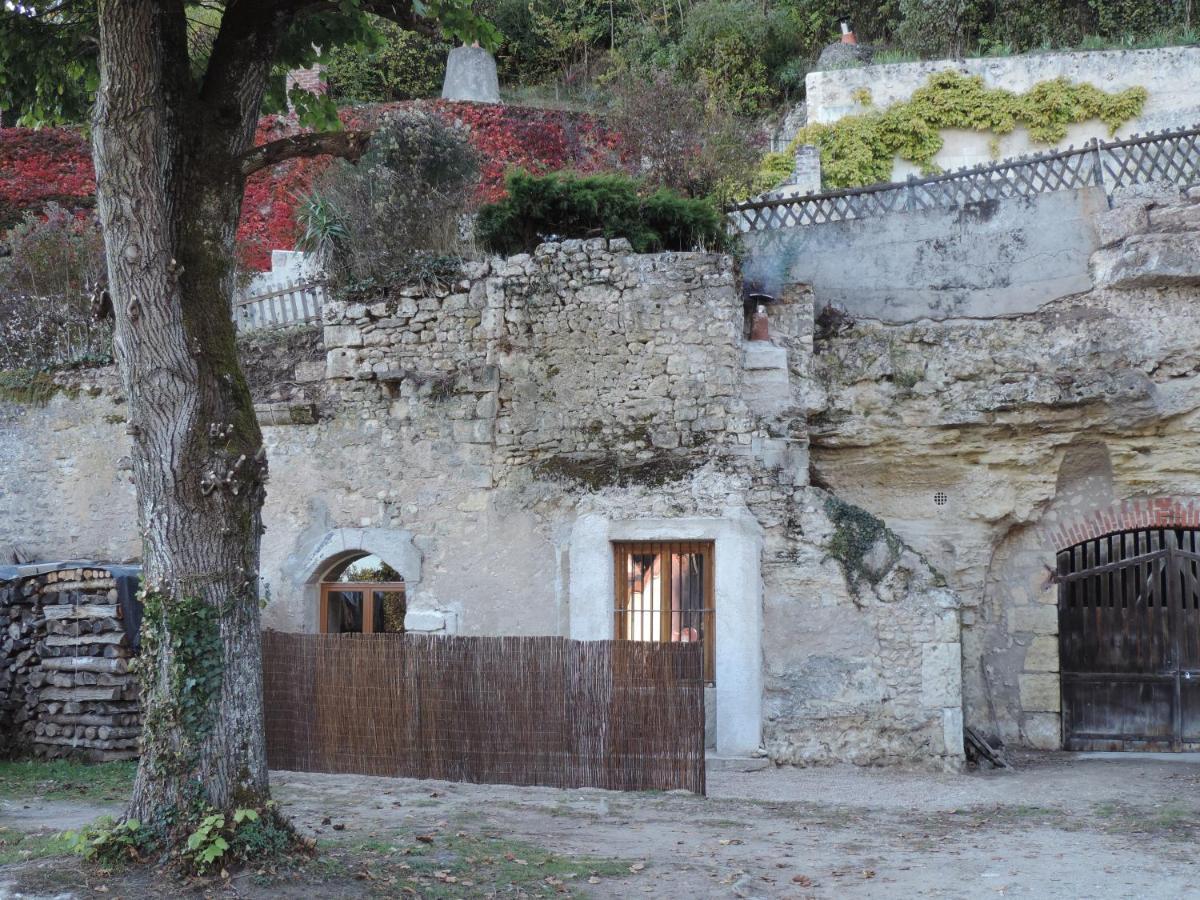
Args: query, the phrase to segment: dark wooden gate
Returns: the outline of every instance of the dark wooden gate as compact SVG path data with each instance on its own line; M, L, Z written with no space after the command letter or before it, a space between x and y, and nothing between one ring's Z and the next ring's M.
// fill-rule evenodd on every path
M1060 658L1065 748L1071 750L1200 750L1200 532L1185 529L1153 528L1117 533L1083 542L1058 554Z

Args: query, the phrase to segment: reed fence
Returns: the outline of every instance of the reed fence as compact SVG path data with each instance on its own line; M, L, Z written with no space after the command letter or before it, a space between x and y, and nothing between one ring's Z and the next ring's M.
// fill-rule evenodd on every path
M1099 186L1110 193L1115 188L1147 183L1166 182L1186 186L1200 184L1200 125L1186 129L1154 133L1111 142L1092 141L1082 147L1026 156L922 178L912 176L905 182L880 184L862 188L837 190L791 198L775 198L738 203L727 210L729 226L734 232L749 232L866 218L893 213L952 207L974 202L1034 196L1049 192Z
M446 637L382 634L292 634L264 632L263 661L268 761L276 769L526 785L705 792L704 693L700 644L617 641L582 642L556 637Z

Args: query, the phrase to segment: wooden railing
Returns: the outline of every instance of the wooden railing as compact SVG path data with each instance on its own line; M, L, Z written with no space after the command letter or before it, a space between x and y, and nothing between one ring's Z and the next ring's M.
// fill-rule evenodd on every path
M1154 133L1111 142L1094 140L1080 148L1031 155L922 178L911 176L906 182L884 183L867 187L830 191L801 197L765 199L737 204L726 210L731 231L750 232L873 217L895 212L909 212L958 206L974 202L1032 196L1049 192L1097 186L1111 192L1114 188L1154 182L1166 182L1186 186L1200 183L1200 125L1187 129Z
M386 634L293 634L263 633L264 696L268 761L276 769L498 783L635 790L684 789L702 794L705 790L704 697L700 644L621 641L575 641L557 637L469 637Z
M234 315L239 331L245 331L302 324L321 321L327 286L323 280L310 281L293 281L276 290L235 300L234 305Z

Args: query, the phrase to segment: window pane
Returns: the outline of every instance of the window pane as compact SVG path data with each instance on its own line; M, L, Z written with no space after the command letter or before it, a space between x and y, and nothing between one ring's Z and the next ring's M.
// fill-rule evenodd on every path
M362 633L362 609L363 595L361 591L330 591L328 596L329 614L329 620L327 629L328 633Z
M391 590L381 591L377 590L372 592L374 605L374 625L376 633L404 633L404 622L406 611L405 594L403 590Z
M628 554L626 573L629 599L626 634L622 637L634 640L659 640L661 633L661 612L662 594L660 558L658 554L637 552Z

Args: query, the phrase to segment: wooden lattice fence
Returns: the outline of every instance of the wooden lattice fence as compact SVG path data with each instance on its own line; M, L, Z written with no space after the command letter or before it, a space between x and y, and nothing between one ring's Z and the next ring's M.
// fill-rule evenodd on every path
M324 303L326 296L326 285L322 280L313 281L293 280L276 290L237 299L234 303L234 316L239 331L246 331L319 322L322 320Z
M267 631L262 638L268 762L276 769L563 787L596 787L620 790L679 789L705 793L704 695L699 644L616 641L581 642L557 637L438 637L419 635L287 634Z
M1097 186L1108 191L1141 183L1167 182L1185 186L1200 184L1200 125L1189 129L1156 133L1113 142L1092 141L1081 148L1032 155L923 178L910 177L906 182L824 192L801 197L764 199L730 206L727 217L732 231L748 232L874 217L894 212L909 212L959 206L973 202L1034 196L1049 192Z

